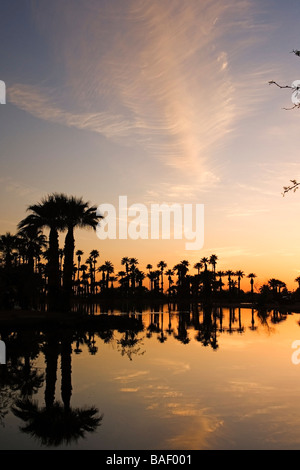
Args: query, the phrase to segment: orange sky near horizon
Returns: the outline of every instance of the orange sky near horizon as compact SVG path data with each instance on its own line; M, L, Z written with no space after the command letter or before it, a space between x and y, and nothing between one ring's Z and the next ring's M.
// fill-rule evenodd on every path
M300 273L299 223L300 191L282 196L282 189L293 179L300 179L300 165L298 145L299 110L287 111L282 108L292 106L290 90L282 90L268 84L269 79L288 85L300 77L300 59L290 52L298 47L300 5L294 0L284 2L263 0L229 1L214 0L181 2L177 0L83 1L23 1L16 11L9 0L3 0L0 24L1 79L7 84L7 102L0 109L1 162L0 233L15 232L18 222L25 217L27 207L55 191L80 197L96 206L106 203L113 204L117 210L119 196L127 196L129 204L204 204L204 247L195 251L185 249L185 240L100 240L94 232L76 230L76 249L82 249L86 258L93 248L100 252L99 264L110 259L118 272L122 256L136 257L143 272L149 262L154 266L163 259L170 268L185 258L190 262L190 274L194 273L193 265L203 257L216 254L218 258L217 270L242 270L247 274L254 271L256 288L273 277L285 281L290 291L298 287L294 280ZM249 289L249 279L244 279L241 287Z

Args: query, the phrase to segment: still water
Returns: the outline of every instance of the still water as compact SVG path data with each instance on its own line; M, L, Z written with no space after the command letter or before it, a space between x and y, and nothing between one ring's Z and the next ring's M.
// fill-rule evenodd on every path
M300 340L299 314L271 311L262 313L248 308L217 308L204 310L199 306L180 311L174 306L165 305L154 311L128 312L103 312L97 306L94 311L95 323L70 327L12 329L0 327L1 339L6 342L7 364L0 366L0 444L1 450L28 449L183 450L216 449L300 449L300 368L296 349L292 348L293 341Z

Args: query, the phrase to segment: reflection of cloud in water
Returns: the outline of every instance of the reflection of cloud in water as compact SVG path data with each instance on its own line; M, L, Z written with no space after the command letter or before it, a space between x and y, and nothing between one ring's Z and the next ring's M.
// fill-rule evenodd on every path
M114 377L114 380L122 383L126 383L134 381L136 378L140 378L141 376L148 375L149 373L149 371L136 371L136 372L128 374L127 375L125 371L125 375Z
M121 388L120 391L123 392L131 392L129 393L133 392L136 392L140 390L140 388L138 387L136 388Z
M170 359L164 358L160 358L153 361L154 364L154 362L163 367L166 367L169 373L172 372L172 374L177 374L185 372L190 370L190 364L187 363L182 361L174 361Z
M192 409L182 410L183 417L189 418L182 429L178 433L166 440L166 444L167 448L175 449L202 450L210 448L209 442L213 437L216 432L220 431L224 432L224 421L218 417L212 414L208 414L206 409L201 410L201 409L198 410L191 408Z

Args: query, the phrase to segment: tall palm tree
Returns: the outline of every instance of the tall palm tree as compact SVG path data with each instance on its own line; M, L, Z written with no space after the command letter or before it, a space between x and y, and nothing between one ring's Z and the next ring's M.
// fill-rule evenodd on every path
M88 276L90 280L89 293L91 294L93 293L94 283L93 278L94 280L93 271L93 260L91 256L90 256L86 259L85 264L89 266L89 274Z
M123 257L121 261L121 265L125 266L126 273L128 276L129 272L129 264L130 262L129 257Z
M34 271L34 260L39 259L42 254L42 249L47 247L47 242L46 237L41 230L35 227L31 226L27 226L19 230L16 236L23 246L30 272L33 273Z
M154 289L154 285L156 277L156 275L155 271L150 271L147 275L148 279L149 277L150 283L150 291L153 291Z
M13 256L13 252L16 247L16 236L12 234L8 231L5 235L1 235L0 238L0 252L2 252L4 256L4 264L6 268L7 268L11 267L12 263Z
M64 250L60 248L59 251L59 258L60 268L62 268L62 264L64 255Z
M105 261L104 266L106 273L106 287L108 290L109 284L109 279L111 274L114 273L114 268L113 264L109 261Z
M139 270L138 268L136 271L136 280L140 289L141 288L143 287L143 281L145 278L146 277L144 272Z
M226 274L228 278L228 282L229 292L231 292L232 288L232 279L231 279L234 274L235 273L231 270L227 270L225 273L225 276Z
M167 265L164 261L160 261L157 265L157 266L160 270L161 274L161 291L163 294L163 282L164 270L167 266Z
M186 260L184 260L174 266L173 270L177 271L178 280L178 284L180 287L183 283L186 277L186 275L189 269L188 266L189 266L189 262Z
M100 273L102 273L102 277L100 283L101 288L104 290L106 287L106 268L105 264L102 264L98 269L97 271Z
M171 286L173 282L172 277L174 274L173 270L169 269L165 273L167 277L168 275L168 280L169 286L168 291L170 295L171 292Z
M18 230L33 227L38 230L45 228L49 229L48 267L48 282L49 310L52 311L59 308L59 289L60 285L59 266L59 253L58 232L66 227L63 215L62 205L59 196L56 194L51 194L44 198L38 204L31 205L26 209L31 212L31 213L18 224Z
M93 277L94 275L93 281L95 284L95 279L96 267L97 257L98 259L100 255L98 250L93 250L90 252L90 256L92 260L93 264Z
M204 266L205 272L207 269L207 265L209 262L209 258L205 257L203 257L200 261Z
M81 260L83 258L81 258L84 253L82 252L84 251L78 250L76 251L77 261L77 278L79 281L79 275Z
M131 282L131 286L134 290L135 286L135 282L136 272L138 261L136 258L130 258L129 261L129 267Z
M146 269L148 269L149 273L148 271L147 277L150 279L150 290L152 290L152 283L150 273L151 275L151 271L153 267L151 264L147 264Z
M216 271L216 274L219 278L218 285L219 283L219 289L221 293L222 290L222 286L224 285L222 281L222 278L225 274L225 272L221 270L220 269L217 273Z
M214 280L215 280L216 268L217 261L218 259L217 255L213 254L212 254L209 259L209 265L210 263L213 267Z
M240 295L240 287L241 279L244 277L245 273L241 270L239 270L235 272L236 277L237 275L238 281L238 292Z
M124 288L124 279L126 275L126 272L122 270L120 270L119 272L118 270L117 277L119 282L122 288L123 286Z
M95 230L98 224L99 220L103 218L103 216L98 214L96 206L91 206L81 198L72 197L68 197L62 194L59 197L63 210L65 227L67 228L67 233L65 239L64 253L65 253L63 278L64 296L64 310L70 310L70 300L72 292L72 284L74 260L75 241L74 236L74 231L76 227L83 228L91 228Z
M121 265L124 266L125 266L126 276L126 287L129 288L129 265L130 261L129 257L123 257L121 260Z
M299 276L295 278L295 282L299 283L298 284L299 291L300 289L300 276Z
M254 279L254 278L258 277L255 275L257 274L251 273L247 276L250 280L251 288L251 295L253 296Z
M80 267L80 271L82 272L81 278L82 286L82 291L85 295L87 294L88 286L88 276L87 272L88 268L86 264L82 264Z
M282 281L279 280L278 283L278 289L279 293L281 293L281 289L286 289L286 283Z
M151 264L147 264L146 269L148 269L149 273L150 273L153 267Z
M197 271L197 274L200 275L200 271L203 267L203 263L201 262L197 262L194 266L194 267Z

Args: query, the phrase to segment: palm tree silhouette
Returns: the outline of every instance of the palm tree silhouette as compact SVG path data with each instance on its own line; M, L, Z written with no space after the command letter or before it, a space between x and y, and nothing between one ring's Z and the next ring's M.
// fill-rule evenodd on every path
M48 267L48 305L49 311L57 310L60 306L59 289L60 285L59 266L59 254L58 231L65 229L65 221L63 217L61 204L58 195L53 194L43 198L40 203L31 205L26 209L31 212L31 213L18 224L18 230L31 227L37 230L45 228L49 229Z
M241 270L239 270L235 272L235 274L238 278L238 294L240 294L240 287L241 279L244 277L245 273Z
M39 406L37 402L27 397L17 400L12 408L14 415L24 421L25 425L21 427L21 431L36 438L45 446L56 446L69 445L84 437L87 432L94 432L101 423L104 415L98 416L98 410L94 407L80 408L71 408L70 401L72 389L71 378L71 363L72 345L73 337L71 331L65 330L62 336L57 335L57 330L52 330L47 332L46 337L46 341L43 347L46 367L45 406ZM62 403L55 401L55 390L57 378L57 371L59 351L61 354L61 393Z
M160 261L157 265L157 266L160 270L161 274L161 291L163 294L163 284L164 284L163 282L164 270L167 266L167 265L164 261Z
M197 274L200 275L200 271L203 267L203 263L201 262L197 262L194 266L194 267L197 271Z
M152 283L150 274L153 267L151 264L147 264L146 269L148 269L149 273L148 271L147 277L149 278L150 282L150 290L152 290Z
M207 269L207 264L209 263L209 259L207 257L203 257L200 261L204 266L205 272Z
M83 251L79 250L76 251L77 261L77 280L79 280L79 274L82 256L84 254Z
M145 278L146 277L144 272L139 270L138 268L136 271L136 280L138 283L139 288L142 288L143 286L143 281Z
M277 293L277 289L279 284L279 281L276 279L275 278L271 278L268 282L269 287L272 289L274 295L278 294Z
M89 293L92 294L93 292L93 260L91 256L90 256L86 259L85 263L89 266L89 274L88 276L90 279Z
M228 282L229 292L231 292L232 288L232 281L231 277L235 274L234 273L232 270L228 270L225 272L225 276L226 274L228 278Z
M184 260L174 266L173 270L177 271L178 281L178 285L181 286L184 282L186 275L188 271L189 262L186 260Z
M102 289L105 289L106 287L106 268L105 264L102 264L98 269L97 271L100 273L102 273L102 278L100 282L100 285Z
M168 285L169 285L168 290L169 296L171 293L171 286L173 283L172 277L174 274L173 270L169 269L165 273L167 277L168 275Z
M299 283L298 284L299 291L300 289L300 277L299 275L296 279L295 277L295 282Z
M154 289L154 285L157 277L157 273L154 271L150 271L147 275L148 279L149 277L150 283L150 291L153 291Z
M117 278L122 289L124 288L124 279L126 275L126 272L122 270L117 272Z
M96 279L96 262L98 257L100 256L98 250L93 250L90 252L90 256L93 264L93 285L95 285Z
M123 257L121 261L121 265L125 266L123 265L125 265L126 274L128 275L129 273L129 264L130 262L129 257Z
M126 287L128 290L129 286L129 264L130 262L129 257L123 257L121 260L121 265L125 266L126 276Z
M250 280L251 290L251 296L253 296L254 280L255 277L256 279L256 275L257 274L251 273L247 276Z
M103 216L98 214L96 206L91 206L81 198L77 198L73 196L68 197L63 194L59 195L59 201L62 207L65 227L67 228L67 233L65 239L64 253L65 253L63 278L64 296L64 310L68 311L70 308L70 303L72 292L72 284L74 260L74 252L75 246L74 231L76 227L85 228L91 228L95 230L99 221Z
M214 280L215 280L216 270L216 266L218 258L217 255L213 254L212 254L209 259L209 265L210 263L213 267Z
M34 260L39 258L42 253L42 249L47 247L46 236L42 232L42 231L33 226L28 226L19 230L16 236L19 242L23 246L25 257L26 255L29 270L32 274L34 271Z
M2 252L4 256L4 264L6 268L10 268L12 264L13 254L14 249L16 248L16 236L8 232L4 235L0 236L0 252Z
M86 273L88 269L88 268L86 264L82 264L80 268L80 270L82 273L81 281L83 286L82 289L82 291L86 296L88 292L88 274Z
M114 273L114 268L113 264L109 261L105 261L104 265L104 269L106 273L106 289L108 289L109 285L109 278L112 273Z
M135 285L136 271L136 267L138 263L138 260L135 258L130 258L129 261L129 268L131 281L131 285L132 289L135 289Z
M67 411L59 402L55 402L51 408L43 407L39 407L37 402L27 398L23 400L18 400L12 408L14 415L23 420L26 424L19 429L23 432L38 439L43 446L62 446L63 444L70 445L74 442L77 442L80 438L84 438L86 433L90 433L95 432L100 425L104 415L97 416L98 409L94 407L84 408L71 408Z
M222 278L225 274L225 272L220 270L217 273L216 271L216 275L220 278L219 279L218 283L220 292L222 291L222 288L224 284L223 285Z

